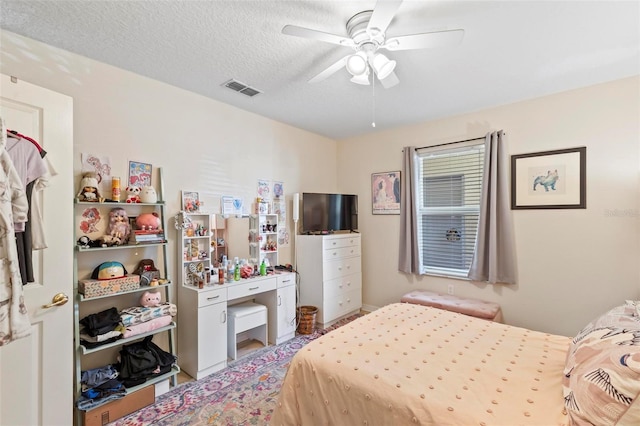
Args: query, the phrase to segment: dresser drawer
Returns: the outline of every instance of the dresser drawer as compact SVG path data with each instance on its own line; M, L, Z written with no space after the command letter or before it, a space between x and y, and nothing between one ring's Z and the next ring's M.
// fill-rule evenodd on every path
M324 306L324 311L322 314L322 322L328 322L338 318L350 312L360 309L362 305L361 296L361 289L356 289L337 296L325 299L323 306Z
M239 284L233 284L228 287L228 295L227 293L228 300L236 299L276 289L277 285L277 281L275 277L273 278Z
M216 303L225 302L227 299L227 288L220 288L218 289L214 289L203 291L198 293L198 307L203 307L211 305Z
M349 236L351 237L346 237L326 238L323 245L325 250L328 249L341 248L351 246L360 246L360 236Z
M352 290L361 290L361 273L357 273L348 275L331 280L325 281L323 284L324 292L323 296L326 298L336 297Z
M356 256L360 256L361 253L360 246L350 246L348 247L336 248L328 249L324 250L323 256L325 261L342 258Z
M324 281L330 280L352 274L361 272L361 258L359 257L346 258L338 260L324 262L323 267L324 276L323 277Z

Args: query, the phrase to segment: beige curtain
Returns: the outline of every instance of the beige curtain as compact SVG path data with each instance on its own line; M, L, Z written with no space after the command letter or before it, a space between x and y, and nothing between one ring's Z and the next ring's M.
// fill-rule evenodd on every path
M468 275L471 280L493 283L503 283L514 284L516 280L516 266L515 247L509 199L509 159L506 148L506 136L503 131L487 133L485 140L485 159L478 230L473 260Z
M418 171L417 166L417 156L415 147L405 147L403 151L402 182L401 187L400 224L399 258L398 269L400 272L420 274L420 257L418 244L417 213L417 207L415 203L419 198L416 193L417 175Z

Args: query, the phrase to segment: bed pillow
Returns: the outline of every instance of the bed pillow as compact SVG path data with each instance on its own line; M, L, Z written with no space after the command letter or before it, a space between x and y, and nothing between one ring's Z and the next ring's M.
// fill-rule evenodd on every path
M635 302L628 302L624 305L618 306L592 321L573 339L568 351L565 366L563 382L563 390L566 410L575 425L587 424L604 425L640 424L640 316L638 307Z

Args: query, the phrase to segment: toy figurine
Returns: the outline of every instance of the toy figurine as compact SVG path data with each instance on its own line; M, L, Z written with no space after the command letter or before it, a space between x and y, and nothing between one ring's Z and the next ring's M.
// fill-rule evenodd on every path
M139 203L141 202L139 194L140 194L141 189L138 187L133 186L130 186L126 187L127 198L126 199L126 203Z
M127 243L130 233L130 226L127 214L124 208L115 208L110 211L109 216L110 217L109 224L109 236L110 236L119 240L118 245Z
M77 195L77 199L80 201L97 202L103 202L104 200L101 196L99 191L97 175L93 172L89 172L84 174L80 182L80 190Z

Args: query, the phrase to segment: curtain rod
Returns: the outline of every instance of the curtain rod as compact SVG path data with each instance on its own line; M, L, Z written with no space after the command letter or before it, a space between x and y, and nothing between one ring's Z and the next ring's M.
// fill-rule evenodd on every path
M417 150L428 148L431 148L456 144L473 141L478 140L483 140L487 137L485 136L481 136L483 137L478 137L464 140L451 142L428 146L418 147L414 149Z

